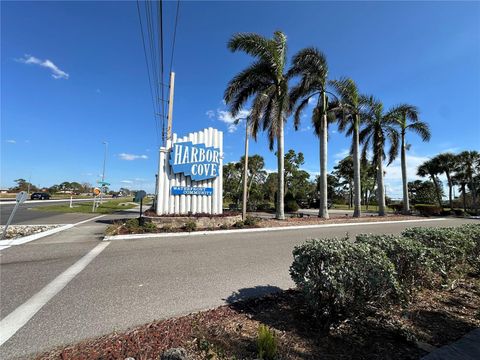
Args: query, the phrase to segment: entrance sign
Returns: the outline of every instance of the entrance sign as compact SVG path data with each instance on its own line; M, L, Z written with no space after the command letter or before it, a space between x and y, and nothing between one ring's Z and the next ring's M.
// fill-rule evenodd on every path
M165 147L160 148L160 157L158 173L156 211L158 215L200 213L221 214L223 207L223 193L222 189L223 181L223 133L213 128L191 133L183 137L179 137L174 133L172 139L168 140Z
M28 193L25 191L20 191L16 196L16 202L20 204L26 201L28 197Z
M213 192L213 188L201 187L190 187L176 186L172 186L171 191L172 195L203 195L212 196Z
M186 176L190 176L191 180L199 181L218 177L218 167L220 163L220 149L212 147L207 147L203 144L194 144L190 142L179 143L175 143L172 148L169 162L175 174L182 173Z

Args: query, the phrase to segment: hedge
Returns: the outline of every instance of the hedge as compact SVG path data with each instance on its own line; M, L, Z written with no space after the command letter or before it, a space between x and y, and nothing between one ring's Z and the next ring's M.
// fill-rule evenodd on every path
M434 285L439 273L446 281L451 275L461 276L471 269L480 275L480 223L452 228L408 228L400 235L375 235L367 234L357 235L355 243L345 238L310 240L303 244L294 248L293 255L294 260L290 268L290 275L304 296L306 302L319 326L328 329L346 318L361 315L368 306L381 307L407 299L420 287Z
M335 239L327 239L311 240L302 245L295 247L293 252L294 260L289 273L298 287L302 291L315 319L323 329L329 329L331 325L337 324L344 319L360 312L370 303L374 303L378 306L387 304L397 297L400 289L396 279L394 266L380 249L364 244L354 244L347 239Z

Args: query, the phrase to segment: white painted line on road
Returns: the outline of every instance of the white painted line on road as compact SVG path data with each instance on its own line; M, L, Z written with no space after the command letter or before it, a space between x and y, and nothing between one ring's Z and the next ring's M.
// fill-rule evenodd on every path
M111 243L104 242L99 244L74 264L58 276L41 290L0 321L0 346L13 336L21 328L50 300L57 294L96 257Z
M128 240L154 238L180 237L189 236L211 235L243 233L265 232L274 231L282 231L310 229L336 227L360 226L363 225L378 225L402 223L412 223L423 222L442 221L447 219L445 218L437 218L433 219L423 219L409 220L387 221L364 222L350 223L322 224L312 225L287 226L264 228L236 229L238 230L212 230L204 231L186 232L164 233L138 234L116 235L104 237L103 241Z
M66 224L59 227L42 232L14 239L0 240L0 251L4 250L11 246L19 245L23 244L45 237L71 228L78 225L104 217L106 215L101 215L72 224Z
M28 200L24 203L25 205L37 203L42 203L46 205L50 203L57 202L70 202L70 199L53 199L51 200ZM0 205L12 205L17 204L15 200L11 201L0 201ZM93 200L92 198L89 198L85 199L73 199L73 202L94 201Z

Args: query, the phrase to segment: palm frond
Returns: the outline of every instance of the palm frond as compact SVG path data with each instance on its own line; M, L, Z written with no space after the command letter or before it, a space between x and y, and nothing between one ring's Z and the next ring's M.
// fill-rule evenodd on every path
M430 129L428 123L422 121L419 121L412 123L407 126L406 129L410 130L418 134L422 140L422 141L427 142L431 139L431 134Z

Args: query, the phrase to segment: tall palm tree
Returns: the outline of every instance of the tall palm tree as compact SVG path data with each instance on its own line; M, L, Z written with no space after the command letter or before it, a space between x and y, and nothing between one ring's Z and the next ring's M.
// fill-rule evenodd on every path
M454 183L454 179L452 178L453 172L457 165L457 158L454 154L450 153L442 153L433 158L438 165L441 172L445 173L447 179L447 183L449 188L449 205L451 210L453 210L453 197L452 195Z
M329 84L333 87L339 98L339 103L341 104L342 114L338 116L339 126L339 131L345 131L347 136L352 136L352 145L351 149L353 154L354 182L354 217L361 217L361 188L359 142L359 131L361 120L362 104L360 100L360 95L357 87L355 83L352 79L344 78L340 78L342 79L330 81Z
M410 213L408 189L406 151L408 146L406 142L406 132L414 132L418 134L424 142L430 141L431 135L430 130L427 123L419 120L418 113L418 108L415 106L407 104L401 104L396 107L396 112L398 116L396 116L396 121L400 129L401 145L401 164L402 174L403 196L403 213L406 214Z
M231 113L235 117L249 99L253 97L250 118L250 128L251 134L255 140L259 129L267 131L270 149L273 150L274 142L277 141L278 177L278 191L276 211L276 219L285 219L284 210L284 124L286 120L289 108L288 87L288 79L285 71L287 58L286 54L287 50L286 37L282 32L276 31L271 39L252 33L242 33L233 35L228 44L228 48L233 52L242 51L254 57L255 62L235 76L228 84L224 94L224 99Z
M441 172L438 162L432 159L426 161L417 168L417 175L423 177L430 176L435 188L438 203L441 208L442 206L442 202L441 195L438 178L437 177Z
M480 174L480 153L476 151L462 151L458 156L462 168L468 181L468 186L470 190L472 198L472 207L476 214L477 212L477 193L474 178Z
M367 150L371 148L373 155L372 162L376 168L377 172L377 199L379 207L378 212L379 216L385 216L386 212L384 178L383 162L386 158L385 149L388 140L390 144L390 148L388 154L388 161L387 166L393 161L398 153L399 139L399 134L396 128L395 113L396 108L391 110L386 113L384 111L383 104L372 96L362 98L362 102L366 104L367 108L362 114L364 127L360 132L359 137L360 141L363 145L362 158L366 159Z
M329 219L328 208L327 159L328 125L329 120L333 121L335 117L328 117L329 113L338 109L338 104L329 102L326 89L328 68L326 58L322 52L315 48L306 48L298 52L294 57L292 61L292 66L289 72L289 76L295 76L300 75L301 79L299 83L290 90L290 105L292 112L294 109L294 125L297 130L299 126L302 112L314 97L318 95L318 100L314 108L312 116L312 122L315 134L319 137L320 143L320 160L319 217Z

